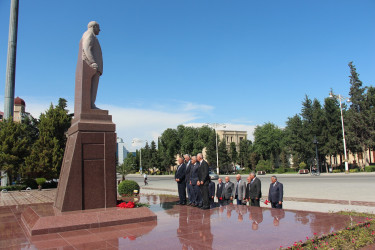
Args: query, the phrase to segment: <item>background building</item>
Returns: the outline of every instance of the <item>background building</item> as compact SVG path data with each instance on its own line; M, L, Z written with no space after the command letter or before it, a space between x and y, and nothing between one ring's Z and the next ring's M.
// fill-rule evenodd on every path
M16 97L14 100L14 109L13 120L16 122L21 122L25 117L31 115L25 111L26 105L24 100L19 97ZM3 119L4 113L0 111L0 121L4 120Z
M120 165L124 162L124 160L129 152L126 148L125 145L125 144L122 138L117 137L117 150L116 155L118 162L119 166Z
M216 131L221 141L224 137L226 143L227 149L230 150L230 145L233 141L236 145L237 152L239 152L239 146L241 141L243 140L247 140L247 131L238 131L222 130L218 130Z

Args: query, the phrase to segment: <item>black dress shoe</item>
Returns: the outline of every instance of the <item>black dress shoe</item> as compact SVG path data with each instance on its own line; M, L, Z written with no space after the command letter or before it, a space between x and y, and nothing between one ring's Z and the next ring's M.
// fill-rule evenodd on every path
M207 210L211 208L209 207L203 207L200 209L205 210Z

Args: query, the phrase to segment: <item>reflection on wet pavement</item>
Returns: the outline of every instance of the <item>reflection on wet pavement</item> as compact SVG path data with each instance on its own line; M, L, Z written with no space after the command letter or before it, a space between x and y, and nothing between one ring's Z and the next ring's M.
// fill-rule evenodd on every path
M209 210L202 210L192 207L175 205L176 201L175 197L150 195L151 196L141 196L140 202L151 204L150 209L158 215L157 221L90 229L28 237L24 233L20 219L20 214L26 206L9 206L0 208L0 249L19 249L23 248L30 249L36 248L41 249L53 248L66 249L143 249L151 247L155 249L226 249L236 247L241 247L247 249L277 249L281 246L290 246L296 241L303 240L313 237L315 233L319 235L342 229L351 223L356 224L361 219L343 215L298 211L279 210L244 206L230 205Z

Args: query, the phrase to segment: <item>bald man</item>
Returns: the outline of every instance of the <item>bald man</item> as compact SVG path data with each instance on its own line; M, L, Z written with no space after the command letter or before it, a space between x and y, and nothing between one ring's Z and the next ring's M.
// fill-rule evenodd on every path
M236 178L237 181L235 182L232 197L234 197L236 199L237 203L237 205L246 205L246 203L242 201L246 200L245 199L246 189L246 182L244 181L242 181L241 176L242 175L238 174L237 173Z

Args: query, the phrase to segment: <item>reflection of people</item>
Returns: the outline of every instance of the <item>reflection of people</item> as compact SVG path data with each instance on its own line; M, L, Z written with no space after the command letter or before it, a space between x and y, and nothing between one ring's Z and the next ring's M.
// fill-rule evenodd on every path
M203 156L200 152L197 156L197 159L200 163L200 165L198 173L198 177L199 185L201 190L202 198L203 206L202 204L202 209L208 209L210 208L209 201L209 193L208 186L210 181L209 172L209 168L207 163L203 158Z
M222 179L220 178L219 177L218 182L216 190L216 196L218 200L219 205L222 206L223 204L223 199L222 197L224 184L222 183Z
M226 176L225 179L226 184L225 182L223 193L222 195L224 202L223 200L224 205L228 205L228 204L232 203L233 198L232 195L234 187L234 184L231 182L230 181L229 176Z
M253 221L252 225L252 229L254 230L258 230L259 225L263 220L263 212L262 208L254 207L248 207L249 213L249 220L251 220Z
M251 172L249 178L250 176L250 182L247 186L246 191L246 197L249 201L249 205L253 206L260 207L260 199L262 195L261 192L261 181L257 178L255 173L253 172Z
M199 185L197 185L198 181L199 162L196 161L196 156L194 156L191 158L192 170L191 168L190 179L190 183L192 186L192 190L193 190L192 194L192 198L193 202L192 206L196 206L201 207L202 205L201 191L200 190Z
M210 180L209 187L209 194L210 208L214 208L215 206L214 202L215 192L215 183L211 181Z
M241 179L241 175L239 174L237 174L236 177L237 182L236 183L235 181L234 188L232 196L233 197L236 199L237 203L237 205L243 205L243 202L241 202L245 199L246 187L246 182L242 181Z
M271 211L271 215L274 219L273 222L274 226L279 226L279 224L280 220L284 218L285 217L285 213L283 209L272 209Z
M95 105L99 80L99 78L103 72L103 61L101 48L98 40L96 36L99 35L100 29L99 25L96 21L91 21L88 25L88 29L83 35L81 40L82 42L82 59L93 69L97 70L96 74L92 77L91 84L91 109L98 109Z
M270 201L272 208L276 208L280 209L282 208L283 196L283 184L277 181L277 177L276 176L272 176L271 178L271 182L269 190L268 200Z
M178 188L179 200L178 205L185 205L186 203L186 185L185 178L186 166L182 157L179 157L178 160L178 166L175 175L175 179L177 183Z
M192 205L192 201L193 199L192 195L193 191L192 185L190 183L190 179L192 166L190 158L191 157L187 154L185 154L184 157L186 168L185 178L186 182L187 193L189 202L188 205Z

